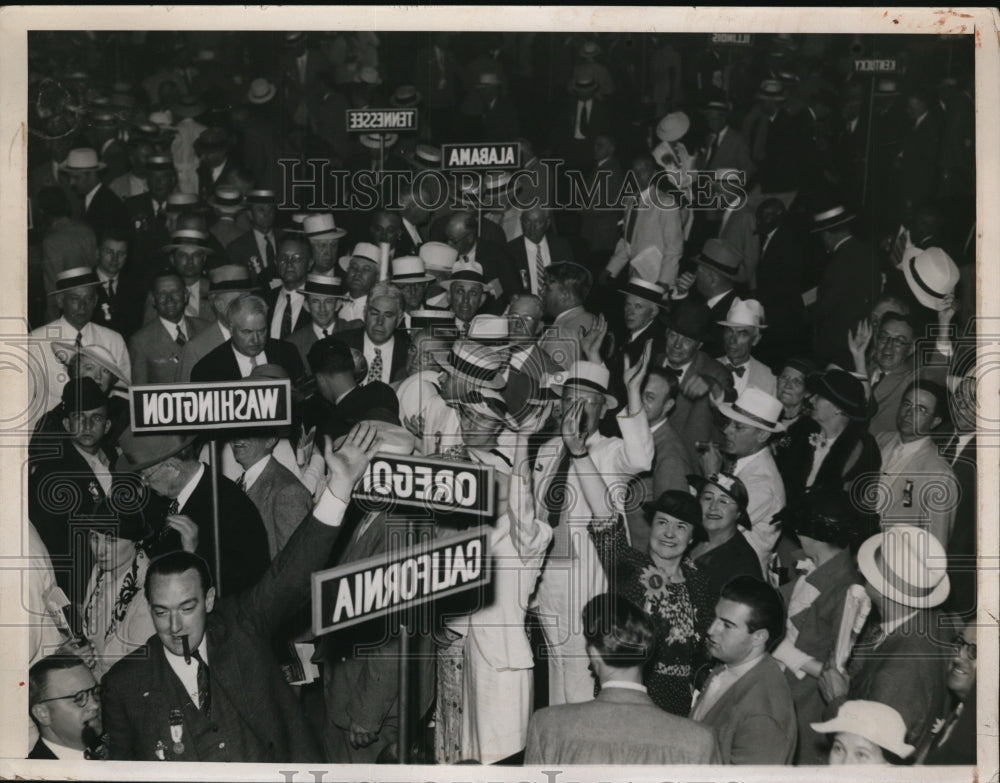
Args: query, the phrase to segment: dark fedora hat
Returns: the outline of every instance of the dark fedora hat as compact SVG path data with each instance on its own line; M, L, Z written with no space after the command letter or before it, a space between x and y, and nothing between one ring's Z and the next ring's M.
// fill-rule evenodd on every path
M818 395L826 399L840 410L850 419L856 421L863 421L868 418L869 409L863 384L858 378L843 370L832 369L814 373L806 377L805 386L808 393Z
M195 437L172 434L156 434L150 433L136 434L130 429L123 432L119 440L120 455L115 465L115 470L119 472L137 472L174 456L182 451L194 441Z
M69 380L63 388L61 398L64 410L68 414L83 411L93 410L108 404L108 396L91 377L82 377Z
M674 306L668 321L668 329L689 338L700 341L704 341L712 318L710 308L702 301L693 299L689 297Z
M739 274L739 268L742 256L739 250L729 242L723 239L711 238L706 241L700 253L695 259L697 263L708 267L730 279L736 279Z
M91 530L110 533L114 538L140 542L151 538L154 532L147 518L149 514L149 495L136 485L135 478L124 475L113 475L110 491L97 507L93 516L88 519L88 526Z
M231 136L224 128L217 126L213 126L207 128L198 136L193 145L196 152L203 152L225 150L229 148L231 141Z

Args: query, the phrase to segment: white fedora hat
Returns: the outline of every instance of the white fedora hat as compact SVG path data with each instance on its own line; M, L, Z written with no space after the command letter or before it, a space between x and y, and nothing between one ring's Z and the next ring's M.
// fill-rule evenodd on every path
M359 242L355 246L350 255L342 256L339 260L339 264L344 271L347 271L353 258L360 258L374 263L377 267L380 263L380 251L377 245L367 242Z
M485 288L487 284L481 264L475 261L457 262L453 267L449 278L439 282L439 285L450 290L450 286L454 283L461 282L477 283L481 285Z
M436 278L426 273L424 263L419 256L402 256L391 259L391 282L398 284L432 282Z
M65 161L59 165L59 169L69 172L96 171L101 170L105 168L105 164L99 160L98 154L95 149L87 148L78 148L70 150Z
M829 734L843 732L855 734L868 740L901 758L907 758L914 750L914 746L905 743L906 726L902 717L896 709L880 702L864 700L853 700L842 703L835 718L819 723L810 723L811 728L820 733Z
M941 310L944 298L953 293L960 278L960 272L956 264L944 250L932 246L902 264L904 276L914 296L923 306L933 310Z
M305 236L310 239L331 239L340 238L346 235L346 230L336 226L335 220L333 215L328 213L313 215L309 215L304 218L302 222L302 230Z
M432 270L449 274L457 261L458 253L456 249L445 243L430 241L422 244L417 252L424 264L425 270Z
M718 408L726 417L740 422L772 433L785 431L786 425L778 421L784 406L777 398L759 389L752 387L747 387L734 403L719 403Z
M263 104L268 102L277 94L277 87L265 78L257 78L252 81L247 93L247 98L250 103L255 104Z
M553 384L550 388L556 396L562 397L565 389L569 387L603 394L606 404L612 408L617 407L618 401L614 396L608 393L608 386L610 379L610 372L605 365L585 360L575 362L570 368L562 382Z
M77 354L84 358L90 359L113 375L123 384L127 387L131 382L130 375L117 363L109 350L103 346L95 344L78 346L70 342L56 342L52 344L53 352L62 364L67 364Z
M720 325L737 328L746 327L766 329L764 308L759 301L751 299L743 300L736 296L728 311L725 319L716 323Z
M677 111L668 114L661 119L657 125L656 134L657 138L666 142L673 142L682 138L687 132L690 126L690 121L687 115L683 112Z
M947 555L941 542L927 530L907 525L890 525L863 543L858 552L858 566L863 576L879 593L898 604L913 608L930 608L940 605L950 593L950 582L946 572Z

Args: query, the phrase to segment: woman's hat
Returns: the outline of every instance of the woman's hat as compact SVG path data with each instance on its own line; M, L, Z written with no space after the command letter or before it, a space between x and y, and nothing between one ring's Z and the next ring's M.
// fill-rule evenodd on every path
M574 388L590 392L597 392L603 394L606 405L610 408L615 408L618 404L617 399L608 392L610 373L607 367L603 364L582 360L572 364L562 383L554 384L550 388L557 397L562 397L566 388Z
M727 278L733 280L738 277L740 264L742 256L739 250L729 242L723 239L709 238L704 244L700 253L695 259L696 263L705 265Z
M65 342L57 342L52 344L52 350L61 363L68 364L72 359L77 354L94 362L111 374L127 387L130 383L130 376L116 361L108 349L100 345L85 345L78 347L73 343Z
M423 262L419 256L402 256L391 259L391 282L398 284L431 282L436 278L426 273Z
M435 355L435 359L442 368L451 375L459 376L481 387L488 389L500 389L507 383L503 373L505 366L505 355L490 347L468 340L458 340L452 346L450 353L443 356Z
M95 272L89 267L75 267L64 271L57 274L54 289L49 293L52 295L79 288L84 288L99 285L100 282Z
M950 583L946 571L947 553L936 537L927 530L907 525L891 525L861 544L857 557L859 569L869 584L882 595L898 604L913 608L932 608L944 602L950 591Z
M753 387L747 387L734 403L723 402L718 404L718 408L726 417L744 424L773 433L780 432L786 430L786 425L779 421L783 406L778 399L764 391Z
M844 701L839 708L836 717L823 722L809 724L814 731L825 734L832 734L843 732L855 734L870 741L900 758L907 758L914 750L914 746L905 743L906 727L904 720L896 709L880 702L864 700Z
M250 103L255 104L263 104L268 102L277 94L277 88L265 78L257 78L252 81L247 93L247 98Z
M65 161L59 164L59 168L64 171L71 172L96 171L103 170L107 165L100 161L96 150L89 148L78 148L70 150Z
M639 277L631 277L619 290L624 295L633 295L655 304L661 308L666 309L667 305L664 300L666 295L666 290L661 286L655 283L647 281Z
M932 246L902 264L904 276L909 287L914 296L923 306L936 311L942 310L945 296L952 295L960 279L960 271L949 255L942 249Z
M842 205L837 205L833 207L814 214L812 217L812 223L810 229L811 234L847 225L855 219L855 215L850 212Z
M668 143L677 141L683 137L688 131L690 126L690 120L684 112L678 111L669 113L660 120L657 126L656 133L657 138Z
M725 320L717 322L719 325L736 328L743 328L747 327L761 329L768 328L764 321L765 316L763 307L759 301L751 299L743 300L736 296L728 311Z
M697 498L682 490L666 490L655 501L644 504L643 509L650 520L657 513L663 513L692 525L697 529L703 529L701 506Z
M858 517L847 493L840 490L819 490L810 493L799 503L787 506L774 517L783 521L783 528L797 534L842 548L846 548L857 540L861 531Z
M739 515L737 519L737 524L748 529L751 527L747 511L749 503L748 492L742 480L728 473L719 472L706 477L695 474L690 474L686 476L688 482L699 494L708 483L717 487L727 494L737 505L739 509Z
M791 368L799 372L805 377L807 377L817 372L818 368L814 361L810 359L801 357L791 357L779 363L777 367L779 374L786 368Z
M840 369L832 369L814 373L806 377L805 386L808 393L819 395L834 405L850 419L856 421L866 421L869 415L869 406L863 383L852 374Z
M116 472L137 472L163 461L178 454L195 440L194 436L184 436L173 434L148 433L136 434L129 428L123 432L119 439L120 455L115 465Z
M333 215L329 213L306 216L302 223L302 230L304 235L310 239L339 239L346 235L347 231L336 226L335 220Z

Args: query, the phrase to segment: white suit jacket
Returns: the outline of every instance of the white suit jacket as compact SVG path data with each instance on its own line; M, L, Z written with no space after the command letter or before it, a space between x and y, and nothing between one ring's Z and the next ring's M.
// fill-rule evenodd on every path
M647 189L640 195L640 206L630 206L626 208L622 224L623 233L606 268L612 275L616 275L631 261L647 248L654 247L662 254L659 274L655 282L673 288L683 251L684 239L681 210L677 207L665 209L657 206ZM630 243L626 238L631 213L638 210ZM664 205L669 204L668 196L659 195L657 200Z

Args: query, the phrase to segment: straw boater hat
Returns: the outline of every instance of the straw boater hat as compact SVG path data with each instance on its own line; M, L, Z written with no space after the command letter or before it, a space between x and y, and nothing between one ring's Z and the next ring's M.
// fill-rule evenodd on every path
M290 220L292 225L284 230L285 234L300 236L304 234L304 221L310 214L302 212L298 212L291 215Z
M771 433L782 432L786 429L786 425L779 421L783 407L781 402L773 396L759 389L752 387L747 387L734 403L723 402L718 404L719 410L728 418Z
M65 161L59 164L59 168L64 171L69 172L99 171L105 169L105 164L99 160L96 150L89 148L76 148L69 151Z
M150 433L136 434L129 428L122 433L119 440L120 455L115 464L115 471L120 472L137 472L163 461L178 454L195 440L194 436L182 436L174 434L156 434Z
M370 150L380 150L380 145L384 143L384 148L387 149L395 145L399 137L396 133L373 133L361 135L359 139L361 145Z
M209 200L209 205L221 213L230 214L235 214L239 212L243 209L243 196L241 191L235 188L227 187L216 187L212 199Z
M148 172L161 171L175 171L175 166L171 157L159 155L155 155L148 158L146 162L146 169Z
M61 363L68 364L77 354L82 358L87 358L106 370L127 387L130 383L130 376L116 361L108 349L99 345L89 345L77 347L74 343L64 342L57 342L52 344L52 350Z
M727 278L733 280L738 277L740 262L742 257L738 249L729 242L722 239L711 238L706 241L700 253L695 259L696 263L707 266Z
M815 731L824 734L833 734L842 732L855 734L866 739L900 758L907 758L914 750L914 746L905 743L906 727L904 720L896 709L883 703L865 700L844 701L839 708L835 717L824 722L810 723L810 727Z
M200 199L196 194L178 193L172 193L167 197L166 208L167 212L172 213L197 213L200 209Z
M172 250L186 247L204 250L211 255L212 249L207 233L191 229L181 229L171 234L171 242L161 248L164 250Z
M277 94L277 88L265 78L257 78L252 81L247 93L247 100L253 104L263 104L268 102Z
M483 342L488 342L494 345L498 342L505 343L509 341L509 326L510 322L507 316L487 314L475 315L469 323L467 335L467 339Z
M562 397L565 389L569 387L603 394L606 405L610 408L617 408L618 400L608 392L608 386L610 379L610 373L605 365L584 360L579 360L572 364L562 383L554 384L550 387L556 396Z
M871 586L882 595L896 603L911 608L930 608L938 606L946 600L950 590L949 578L946 572L947 556L943 546L929 531L906 525L892 525L862 543L857 556L859 570Z
M408 108L416 106L422 101L422 95L413 84L404 84L397 87L390 98L390 105L399 108Z
M669 306L665 303L666 290L661 286L656 283L650 282L639 277L632 277L618 290L621 294L635 296L655 304L661 308L665 309Z
M499 86L503 84L503 82L498 73L487 71L480 74L478 81L479 85Z
M500 389L507 383L504 375L505 359L504 354L490 347L468 340L458 340L452 346L450 353L443 356L435 355L434 358L448 374L466 379L485 389Z
M91 127L108 129L116 127L119 120L112 112L100 111L91 115L90 122Z
M960 279L959 269L949 255L940 248L932 247L902 263L904 276L913 295L923 306L936 311L943 309L944 298L953 293Z
M75 289L89 287L99 285L100 282L95 272L89 267L74 267L57 274L54 289L48 293L52 295Z
M352 259L357 258L368 261L378 266L380 262L380 251L377 245L367 242L359 242L355 246L351 254L341 257L338 262L340 267L346 272Z
M893 78L879 78L876 83L874 91L874 97L895 97L900 95L897 79Z
M689 485L700 493L707 484L711 484L717 487L727 494L737 505L739 513L736 524L749 530L751 526L748 513L749 497L745 484L737 477L729 473L719 472L706 477L695 474L690 474L686 476Z
M450 290L450 286L454 283L459 282L477 283L486 288L487 282L484 276L482 266L476 261L457 262L453 267L449 278L439 282L441 286Z
M348 233L343 229L336 226L335 220L333 215L329 213L321 213L323 214L311 215L305 217L302 224L302 231L306 238L311 239L340 239Z
M423 262L419 256L402 256L391 259L391 282L398 284L432 282L436 278L426 273Z
M440 148L425 144L417 144L414 152L413 159L416 164L424 168L436 168L440 167L442 160L442 156Z
M409 312L410 322L410 330L417 330L426 328L441 327L455 327L455 321L453 313L449 310L437 309L422 309ZM457 335L457 328L455 332Z
M780 80L774 79L768 79L761 82L760 86L757 93L757 98L774 100L783 102L786 98L784 85Z
M377 69L371 66L365 66L360 69L355 80L356 82L371 85L378 85L382 83L382 80Z
M346 296L343 286L341 277L335 275L312 273L307 275L302 291L303 295L324 296L338 298L343 298Z
M593 97L599 91L599 84L597 80L590 71L580 71L571 84L570 91L579 98L585 99Z
M458 253L456 249L445 243L431 241L423 243L419 248L418 254L423 263L426 271L436 271L442 273L450 274L457 260Z
M855 215L850 212L842 205L839 204L832 207L813 214L812 219L812 224L810 228L810 233L816 233L848 225L855 219Z
M246 195L246 200L248 204L276 204L277 199L275 191L270 189L256 189L248 191Z
M759 301L751 299L743 300L736 296L730 307L724 320L716 322L718 325L736 328L748 327L762 329L766 328L764 308Z
M209 293L238 292L249 292L255 288L250 279L249 271L245 266L237 264L225 264L209 270L208 275L210 283L209 288Z
M150 123L158 128L161 132L177 133L178 129L173 124L173 118L172 113L168 110L150 113L148 118Z
M682 138L687 132L690 126L690 121L687 115L683 112L677 111L668 114L661 119L657 125L656 134L657 138L665 142L675 142Z

